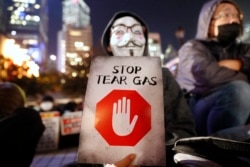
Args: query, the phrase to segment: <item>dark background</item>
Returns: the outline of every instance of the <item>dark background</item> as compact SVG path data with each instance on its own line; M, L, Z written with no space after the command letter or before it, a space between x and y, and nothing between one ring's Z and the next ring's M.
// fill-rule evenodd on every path
M172 44L177 50L179 46L178 42L175 36L175 32L178 27L181 26L185 29L185 39L189 39L194 37L196 32L196 27L200 10L202 6L208 0L84 0L90 8L91 23L93 31L94 47L99 47L102 33L106 25L111 18L115 12L122 10L127 10L133 12L137 14L147 23L150 32L159 32L161 36L162 50L164 53L168 44ZM57 31L61 30L62 24L62 11L61 6L62 0L48 0L49 6L49 43L48 54L56 54ZM235 0L239 4L245 15L245 20L250 20L249 16L250 14L249 10L250 8L250 0Z

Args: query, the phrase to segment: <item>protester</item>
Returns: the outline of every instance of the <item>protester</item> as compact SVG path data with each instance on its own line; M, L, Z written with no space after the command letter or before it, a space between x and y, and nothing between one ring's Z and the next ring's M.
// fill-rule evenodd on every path
M39 113L32 109L25 107L26 98L25 93L19 86L13 83L7 82L1 82L0 85L0 135L1 133L0 142L0 152L1 166L8 166L12 167L16 166L29 167L32 161L36 151L37 144L45 129L40 116Z
M62 115L73 112L78 111L77 108L78 110L77 106L78 108L77 104L78 105L75 101L70 101L66 103L62 108Z
M53 97L54 96L48 95L44 95L42 98L42 99L39 105L39 112L43 112L56 111L58 110L55 105L55 101Z
M79 135L80 135L79 133L75 134L63 135L60 132L59 141L59 148L63 148L76 147L79 145ZM72 101L74 100L70 101L63 105L61 115L61 119L62 119L66 116L71 114L69 113L72 113L76 111L80 111L76 109L78 104L74 101Z
M219 131L229 128L244 125L246 124L250 114L250 105L249 101L250 97L250 88L249 84L250 70L250 45L242 43L238 39L243 32L243 15L237 4L231 0L209 0L202 8L199 17L197 29L197 33L195 38L185 43L180 49L178 53L179 59L179 67L176 79L180 85L189 95L189 102L195 121L196 128L198 135L211 135Z
M225 166L231 166L236 163L239 166L246 167L250 165L250 143L249 145L250 138L248 121L250 112L250 103L248 102L250 97L249 77L250 50L250 45L240 42L238 38L243 33L243 15L237 4L231 0L210 0L204 4L201 10L198 22L197 33L195 38L185 43L178 53L179 59L178 73L176 78L181 87L187 92L187 96L191 110L194 116L197 133L200 137L194 137L177 140L174 149L177 154L174 156L175 162L181 166L214 166L218 167Z
M148 28L142 19L135 14L131 12L125 11L116 12L107 25L103 33L102 40L102 46L109 56L148 56ZM187 104L182 91L172 75L167 68L162 68L163 78L164 103L165 123L166 141L167 159L166 157L168 166L174 166L176 165L173 160L174 153L172 149L175 143L178 139L187 137L191 137L196 135L194 128L194 124L193 120L192 115ZM132 153L128 155L119 161L113 164L106 164L105 167L115 166L118 167L127 167L131 165L136 155ZM70 164L66 167L75 166L103 166L100 164L80 164Z
M142 19L135 14L130 12L122 11L115 14L110 21L103 32L102 43L104 50L111 56L148 56L148 28ZM179 86L172 75L167 68L163 68L162 71L163 71L164 99L165 125L166 137L167 153L167 157L171 162L172 158L172 147L175 141L180 138L195 136L193 120L192 116L185 99Z

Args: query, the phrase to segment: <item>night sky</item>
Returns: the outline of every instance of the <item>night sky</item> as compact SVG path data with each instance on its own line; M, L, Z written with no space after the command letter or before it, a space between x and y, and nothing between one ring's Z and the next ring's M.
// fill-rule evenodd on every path
M161 36L162 48L164 52L168 44L172 44L178 50L178 42L175 36L175 32L178 26L182 26L185 30L185 39L189 39L194 37L196 32L196 27L199 13L202 6L207 0L84 0L90 8L91 23L93 31L94 47L98 47L100 45L100 41L102 33L106 25L111 18L115 12L122 10L127 10L133 12L137 14L145 21L149 28L149 32L159 32ZM61 0L48 0L49 6L49 54L56 54L56 38L57 31L61 29L62 18ZM250 0L236 0L241 6L244 12L245 7L250 5Z

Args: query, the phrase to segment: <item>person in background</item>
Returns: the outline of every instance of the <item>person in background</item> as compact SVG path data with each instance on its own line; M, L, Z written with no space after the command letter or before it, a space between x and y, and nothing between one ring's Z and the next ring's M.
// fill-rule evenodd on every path
M211 0L203 5L199 17L197 29L197 33L195 38L186 42L180 49L178 53L179 59L179 67L176 79L182 88L186 91L189 96L189 104L195 120L197 134L201 136L212 135L217 132L230 128L244 125L248 123L250 112L250 105L249 101L250 97L250 87L249 83L250 75L250 45L242 43L238 39L243 32L243 15L238 5L233 0Z
M39 112L44 112L53 111L57 111L57 107L56 109L54 98L50 95L44 95L42 98L41 103L40 101L39 108L40 106Z
M75 112L78 108L77 109L78 105L77 107L78 104L74 101L70 101L68 102L64 105L62 111L63 109L62 115L65 114L72 112Z
M76 147L79 145L79 137L80 133L67 135L62 135L60 132L59 141L59 148L63 148ZM61 111L62 111L61 114L61 119L62 119L66 116L71 114L69 113L75 112L77 109L77 104L74 100L70 101L63 105Z
M0 135L1 133L0 142L0 161L1 166L7 166L12 167L16 166L29 167L32 161L36 151L37 144L45 129L40 116L39 113L32 109L25 107L26 98L25 93L22 88L17 85L13 83L7 82L1 82L0 85Z
M125 11L120 11L113 16L107 25L103 33L102 40L102 46L109 56L148 56L148 28L143 20L135 14L131 12ZM163 80L164 102L165 124L166 139L167 155L167 164L171 164L172 158L172 148L176 140L181 138L195 136L196 134L194 128L193 118L185 99L183 93L175 79L167 68L163 68Z

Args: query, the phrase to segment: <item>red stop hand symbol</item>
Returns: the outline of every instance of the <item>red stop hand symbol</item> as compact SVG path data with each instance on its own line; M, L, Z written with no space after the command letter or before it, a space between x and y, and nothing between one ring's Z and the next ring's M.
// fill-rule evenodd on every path
M134 90L113 90L101 100L97 103L96 108L95 123L95 127L97 130L106 141L108 143L111 145L128 146L134 146L150 131L151 127L151 107L144 98L140 95Z

